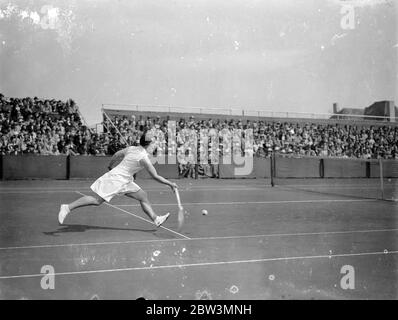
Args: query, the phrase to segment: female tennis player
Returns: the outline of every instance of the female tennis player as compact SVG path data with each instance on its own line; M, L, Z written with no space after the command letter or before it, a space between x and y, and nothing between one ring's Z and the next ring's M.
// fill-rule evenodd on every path
M146 129L140 139L140 146L136 147L134 146L128 147L115 153L112 158L108 167L109 171L96 180L91 187L95 194L94 196L84 196L69 204L62 204L58 216L59 223L62 225L66 217L71 211L84 206L100 206L104 201L108 202L116 195L125 195L139 201L143 210L151 219L157 227L161 226L167 219L171 213L160 216L156 215L151 206L146 193L134 181L134 175L144 168L148 171L152 178L161 183L168 185L175 192L177 185L157 174L156 170L150 161L148 152L152 152L155 139L149 131ZM121 157L123 158L119 165L113 168L114 163Z

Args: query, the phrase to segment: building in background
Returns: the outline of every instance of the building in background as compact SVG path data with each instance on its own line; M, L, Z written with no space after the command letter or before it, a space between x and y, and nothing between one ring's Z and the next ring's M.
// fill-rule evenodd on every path
M370 106L363 109L355 108L344 108L338 111L338 104L336 103L333 104L333 113L334 115L330 117L331 119L350 120L358 120L362 119L384 121L395 122L398 112L398 108L394 105L394 101L383 100L375 102ZM384 119L380 117L385 117Z
M369 116L384 117L388 117L390 118L390 122L395 122L398 111L397 107L394 105L394 101L377 101L368 107L364 109L364 115ZM373 120L377 120L380 118L369 118Z

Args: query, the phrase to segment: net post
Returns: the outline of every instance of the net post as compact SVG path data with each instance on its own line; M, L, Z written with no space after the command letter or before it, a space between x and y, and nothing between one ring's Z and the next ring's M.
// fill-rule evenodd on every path
M384 182L383 165L382 158L380 158L379 161L380 178L381 195L381 199L384 200Z
M66 157L66 180L70 180L70 155L69 153Z
M274 187L274 161L275 155L274 157L274 152L271 152L270 163L270 170L271 182L271 186Z
M323 180L324 176L324 159L322 158L320 159L319 168L319 172L320 178L322 178Z
M370 163L368 160L366 163L366 178L370 178L371 176L371 170Z

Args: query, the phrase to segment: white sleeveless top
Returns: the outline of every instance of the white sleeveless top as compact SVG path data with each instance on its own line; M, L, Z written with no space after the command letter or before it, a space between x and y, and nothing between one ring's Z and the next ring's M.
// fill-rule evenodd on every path
M140 160L144 158L149 156L146 150L142 147L131 146L126 148L122 150L124 157L122 161L114 168L109 173L115 174L119 174L127 176L127 175L132 177L134 174L145 168L140 164Z

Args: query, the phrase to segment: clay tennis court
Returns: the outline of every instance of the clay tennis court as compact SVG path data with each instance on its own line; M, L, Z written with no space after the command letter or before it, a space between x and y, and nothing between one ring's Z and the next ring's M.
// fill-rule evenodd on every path
M162 213L169 211L173 213L167 222L158 229L147 220L138 203L126 197L115 197L110 204L79 209L65 219L65 225L59 227L57 217L60 204L72 201L82 194L90 194L90 181L39 181L0 181L0 299L136 299L140 297L147 299L398 299L398 231L396 202L350 196L348 190L370 189L366 179L313 180L306 179L305 184L317 188L346 188L346 195L298 190L276 185L272 189L269 179L206 180L177 180L186 214L184 228L177 233L177 207L175 198L170 189L150 180L137 181L147 192L156 212ZM55 289L43 290L40 285L43 275L40 268L49 264L55 269ZM343 275L341 270L347 264L355 269L355 288L344 290L340 284ZM203 209L208 210L208 215L201 214Z

